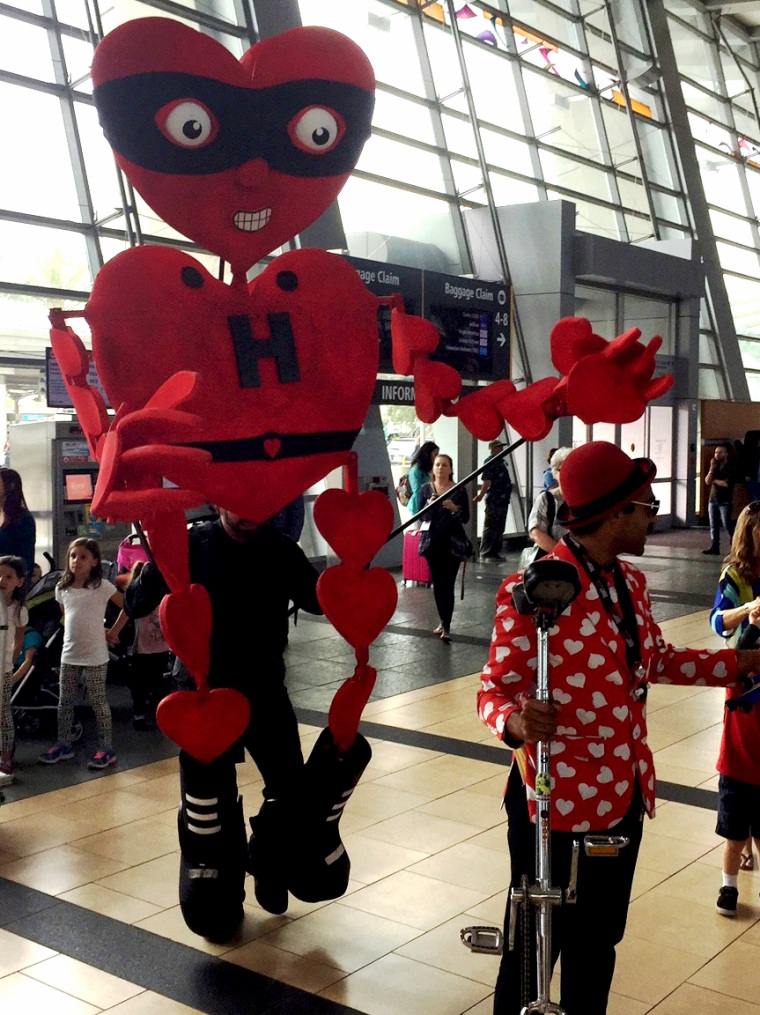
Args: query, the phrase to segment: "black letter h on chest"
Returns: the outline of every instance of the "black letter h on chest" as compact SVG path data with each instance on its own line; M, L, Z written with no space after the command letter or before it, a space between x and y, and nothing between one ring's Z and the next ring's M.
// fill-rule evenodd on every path
M227 318L233 342L241 388L256 388L261 386L259 359L271 358L275 360L279 383L291 383L301 380L292 326L289 313L272 313L267 316L270 332L269 339L256 339L252 332L250 318L246 315L232 315Z

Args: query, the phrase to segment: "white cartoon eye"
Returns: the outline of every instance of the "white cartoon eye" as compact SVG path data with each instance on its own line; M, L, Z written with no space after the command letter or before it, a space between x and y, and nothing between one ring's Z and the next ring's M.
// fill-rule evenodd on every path
M334 148L345 132L345 125L342 119L333 111L324 107L315 106L300 111L291 121L288 128L291 139L295 145L303 151L314 154L325 154Z
M201 148L209 144L214 138L218 130L218 123L213 115L203 104L196 100L179 100L165 106L156 114L156 123L164 135L173 143L189 149Z

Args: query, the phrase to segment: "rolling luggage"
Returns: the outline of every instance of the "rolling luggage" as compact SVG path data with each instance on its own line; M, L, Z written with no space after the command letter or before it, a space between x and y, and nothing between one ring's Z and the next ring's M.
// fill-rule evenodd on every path
M419 544L422 533L419 529L405 531L403 542L402 577L404 585L409 582L431 586L431 578L429 566L427 560L418 553Z

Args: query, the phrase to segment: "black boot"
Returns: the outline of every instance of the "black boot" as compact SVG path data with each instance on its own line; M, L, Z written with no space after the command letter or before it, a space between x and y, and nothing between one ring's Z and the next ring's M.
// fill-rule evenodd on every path
M242 800L238 798L233 765L215 771L215 765L202 765L194 759L180 758L182 801L178 815L178 825L181 854L179 881L180 906L187 926L195 933L213 942L223 943L235 936L243 917L246 842Z
M299 803L291 841L296 846L289 867L288 887L297 898L308 903L338 898L347 888L350 871L350 859L340 837L339 824L343 810L371 757L371 748L366 739L359 733L348 753L339 752L328 729L323 729L305 765L303 796Z
M288 909L287 871L293 846L290 835L292 824L288 821L287 806L282 800L266 798L257 816L250 819L252 833L249 839L247 869L254 879L254 890L258 904L269 913L280 915Z

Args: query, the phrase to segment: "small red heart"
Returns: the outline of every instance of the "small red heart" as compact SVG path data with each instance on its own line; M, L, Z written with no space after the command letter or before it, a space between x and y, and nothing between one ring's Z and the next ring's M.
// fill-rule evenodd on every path
M504 418L496 406L516 391L514 384L509 380L504 379L480 389L459 399L456 405L456 415L468 431L477 439L483 441L490 441L500 437L504 427Z
M619 423L633 422L641 417L646 407L642 395L622 370L600 355L586 357L573 368L568 377L567 392L568 411L588 425L598 422Z
M264 440L264 449L266 454L270 459L274 459L279 453L281 446L281 440L274 438L269 438Z
M443 410L443 402L453 401L460 396L462 384L460 376L454 368L441 362L417 358L414 365L415 399L416 414L423 423L434 423Z
M563 375L567 375L578 360L585 355L603 351L607 344L606 340L593 332L591 324L586 318L567 317L560 320L553 327L550 336L552 362L557 370Z
M398 592L393 575L381 568L358 570L347 565L339 565L328 568L320 577L317 584L318 598L325 614L342 637L355 649L367 648L382 631L394 613L398 598Z
M555 377L548 377L534 383L522 390L507 396L497 407L512 428L516 430L521 436L530 441L540 440L548 434L553 426L555 417L549 410L554 395L561 380Z
M250 706L247 698L239 691L229 688L219 688L205 692L182 691L174 692L163 699L158 706L156 714L158 724L163 733L183 750L199 761L207 764L219 757L240 738L247 728L250 715Z
M162 631L173 653L180 658L196 683L202 683L208 674L210 662L210 640L212 624L212 615L210 599L207 590L199 584L192 584L189 588L174 592L164 597L160 605L159 614Z
M356 495L340 489L328 489L319 496L314 505L314 520L318 529L343 563L361 569L370 563L387 539L393 527L394 513L388 497L378 491L370 491Z

